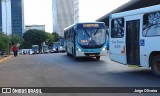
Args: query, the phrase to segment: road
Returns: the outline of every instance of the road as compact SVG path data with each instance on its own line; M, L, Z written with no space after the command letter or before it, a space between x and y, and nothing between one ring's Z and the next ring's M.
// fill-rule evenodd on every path
M72 57L67 56L66 53L54 53L53 54L49 54L27 55L21 55L3 64L0 64L0 87L160 87L160 82L159 84L160 79L159 77L153 76L151 70L146 68L131 68L114 62L109 59L108 55L103 57L98 61L94 58L81 58L75 61ZM83 94L71 94L68 96L80 96ZM89 96L97 96L97 94L92 94ZM65 94L61 94L60 96L66 96ZM123 96L126 94L122 94L118 96ZM129 95L133 96L131 95L136 96L138 95L132 94ZM52 95L46 94L49 96L54 96ZM109 95L116 96L112 94L111 94ZM59 94L54 95L59 96ZM44 96L42 95L37 95L40 96ZM142 95L144 94L139 94ZM27 96L29 95L24 95ZM87 96L89 95L84 95Z

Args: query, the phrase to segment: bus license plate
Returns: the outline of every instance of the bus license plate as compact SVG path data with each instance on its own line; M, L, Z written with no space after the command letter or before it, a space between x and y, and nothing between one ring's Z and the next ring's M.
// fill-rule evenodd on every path
M91 56L96 56L94 54L90 54L92 55L88 55Z

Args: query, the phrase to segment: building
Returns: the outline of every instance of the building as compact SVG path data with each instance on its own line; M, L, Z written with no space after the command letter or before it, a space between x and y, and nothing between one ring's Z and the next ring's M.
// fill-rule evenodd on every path
M2 4L0 0L0 32L2 32L2 14L1 16L2 12Z
M25 28L25 32L31 29L34 29L41 30L45 31L45 25L26 25Z
M74 2L74 23L79 22L79 0L73 0Z
M53 32L56 32L61 36L65 35L63 34L64 28L65 28L73 24L74 23L79 21L79 7L78 7L79 5L78 0L52 0L52 4L53 16Z
M22 36L22 35L24 31L24 11L23 0L1 0L0 3L0 18L1 16L0 21L0 31L3 32L8 35L17 35Z

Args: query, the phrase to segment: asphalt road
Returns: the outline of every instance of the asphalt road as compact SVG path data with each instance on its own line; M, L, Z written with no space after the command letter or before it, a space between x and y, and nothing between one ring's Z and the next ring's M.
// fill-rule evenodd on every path
M98 61L94 58L81 58L75 61L72 57L68 57L65 53L55 53L51 54L47 54L29 55L21 55L3 64L0 64L0 87L160 87L160 77L153 76L151 70L146 68L131 68L114 62L110 60L108 56L104 56ZM107 94L53 94L45 94L45 96L83 96L94 96L101 95L103 96ZM113 96L117 96L117 94L108 94L107 96L111 95ZM127 96L129 95L123 94L119 94L119 96ZM136 94L129 94L131 96L136 96L138 95ZM44 96L41 94L37 94L39 95L33 95L36 96ZM148 94L137 94L141 95L145 96ZM27 94L23 94L23 96L27 96L29 96ZM12 94L12 96L17 96L16 94ZM19 96L22 96L22 94L18 94L18 95ZM147 96L151 96L151 93L150 95ZM2 95L1 93L0 96Z

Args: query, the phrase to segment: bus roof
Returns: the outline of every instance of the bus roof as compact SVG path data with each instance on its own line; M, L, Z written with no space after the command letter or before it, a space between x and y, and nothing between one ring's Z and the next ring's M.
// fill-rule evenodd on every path
M128 16L136 15L137 14L141 14L153 12L158 11L160 10L160 5L156 5L154 6L146 7L138 9L127 11L113 14L110 15L110 19L123 17Z
M32 45L32 47L36 47L40 45Z
M106 24L103 22L79 22L72 24L72 25L65 28L64 31L68 29L73 27L74 26L78 24L90 24L94 23L99 24Z

